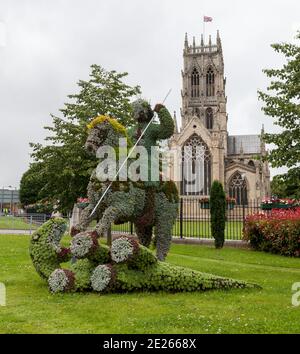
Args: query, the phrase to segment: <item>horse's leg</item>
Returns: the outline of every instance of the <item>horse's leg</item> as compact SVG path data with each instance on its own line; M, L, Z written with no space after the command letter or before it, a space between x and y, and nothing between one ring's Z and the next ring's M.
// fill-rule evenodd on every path
M165 222L165 220L160 221L162 222L158 222L158 225L156 225L155 229L156 249L156 253L157 257L161 262L165 259L170 248L172 235L171 237L172 226L169 222ZM166 224L162 224L163 221Z
M71 232L72 237L78 233L85 231L93 220L99 218L99 212L96 211L92 216L91 213L92 213L94 206L92 205L88 205L82 212L80 216L80 218L79 223L72 227Z
M151 242L152 236L152 231L153 227L151 226L143 226L135 224L135 230L140 243L144 246L147 247L149 247Z
M156 251L157 257L159 260L163 261L166 257L171 245L172 231L173 225L177 217L178 207L177 203L173 203L169 202L165 195L159 194L157 197L156 209L155 230Z
M126 220L128 220L133 213L134 211L134 204L127 203L123 202L121 204L119 200L118 200L113 203L103 212L102 217L98 223L97 224L95 229L99 236L101 236L105 234L109 229L112 224L119 219Z
M91 214L97 203L100 197L98 190L97 192L97 187L92 177L94 176L95 172L94 170L90 179L87 189L88 193L87 192L88 196L89 203L87 207L83 210L80 216L80 219L78 224L72 227L71 231L71 235L73 236L80 232L85 231L93 220L98 217L99 211L100 210L96 210L94 214L92 216Z

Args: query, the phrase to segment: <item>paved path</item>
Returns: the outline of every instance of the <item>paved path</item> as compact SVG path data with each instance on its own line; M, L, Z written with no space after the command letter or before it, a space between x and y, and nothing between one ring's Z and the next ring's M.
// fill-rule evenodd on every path
M33 231L27 230L18 230L4 229L0 229L0 234L12 234L16 235L17 234L30 235L34 230Z
M214 239L202 238L201 239L197 238L184 238L182 239L178 237L172 237L172 242L180 244L204 244L209 245L214 244ZM241 240L225 240L225 246L244 248L248 248L249 246L250 245L246 242ZM33 233L34 231L35 230L29 231L31 230L18 230L0 229L0 235L3 234L25 235L29 235ZM130 234L128 233L112 232L113 236L115 237L126 234L130 235ZM131 235L132 236L136 237L136 235Z

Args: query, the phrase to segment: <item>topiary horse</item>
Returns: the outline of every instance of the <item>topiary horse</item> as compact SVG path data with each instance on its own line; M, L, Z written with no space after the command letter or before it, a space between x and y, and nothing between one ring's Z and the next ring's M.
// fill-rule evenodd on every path
M170 248L172 228L177 216L178 208L178 192L175 183L171 181L164 182L160 181L154 191L155 197L148 200L144 182L115 181L93 214L92 213L103 193L109 184L109 182L100 182L96 175L96 168L91 176L87 191L89 201L89 205L84 209L80 218L80 222L73 228L71 232L73 236L80 232L85 231L93 219L99 220L95 228L95 233L97 237L102 235L107 232L111 224L116 224L130 221L134 223L137 236L141 244L147 247L151 244L153 226L155 229L155 243L157 251L157 256L159 260L164 260ZM118 157L119 149L119 138L126 138L130 147L130 142L124 127L114 119L106 116L101 116L94 119L89 126L89 134L85 146L88 152L96 154L100 146L110 146L114 148ZM100 162L105 160L100 158Z

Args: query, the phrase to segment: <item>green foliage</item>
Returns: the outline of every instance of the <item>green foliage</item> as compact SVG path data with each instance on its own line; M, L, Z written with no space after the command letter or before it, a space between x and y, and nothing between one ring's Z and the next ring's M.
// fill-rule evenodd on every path
M299 103L300 95L300 48L299 44L280 43L271 45L277 53L283 54L286 59L286 62L281 69L265 69L263 72L272 80L266 92L258 91L259 99L263 101L265 105L262 109L264 113L274 119L274 124L282 128L281 132L276 134L265 133L263 137L265 143L274 144L275 148L271 150L267 158L273 167L280 167L285 166L289 168L296 166L298 177L300 168L298 166L300 162L300 107ZM296 39L300 40L300 32L298 32Z
M187 292L176 293L158 292L131 292L120 294L109 293L102 297L97 294L79 292L50 295L44 282L37 276L27 252L30 235L0 235L0 258L5 266L0 267L0 279L7 284L9 292L7 307L1 307L0 333L53 333L80 333L84 334L111 333L188 333L202 334L210 333L300 333L299 308L293 308L290 304L292 284L300 280L300 258L287 257L245 249L230 247L225 247L217 252L211 245L173 244L166 260L171 264L185 267L202 272L215 274L225 277L233 278L237 277L243 280L263 285L262 291L239 289L228 291Z
M256 285L245 282L232 279L219 277L209 274L207 274L190 269L169 264L163 262L159 262L149 267L148 267L146 271L136 270L132 270L123 265L119 265L115 266L116 276L113 290L117 292L132 291L154 291L177 292L186 292L203 291L215 289L250 288L255 287L260 288Z
M289 256L300 257L300 220L295 219L291 220L272 220L256 219L258 220L253 219L247 220L245 226L243 239L249 242L252 248L256 250Z
M189 292L196 291L202 291L214 289L245 288L257 286L241 281L216 276L195 271L187 268L181 267L158 261L147 248L141 246L135 241L129 238L128 243L136 242L134 247L136 251L125 262L113 265L110 278L105 278L107 284L109 284L110 290L115 292L142 291L155 291L178 292L185 291ZM101 281L101 291L108 291ZM114 252L123 252L121 249L115 248ZM99 283L103 276L103 272L99 276ZM112 248L114 247L114 242L118 242L118 239L113 241ZM106 266L105 271L109 270Z
M280 199L281 198L300 199L300 169L296 167L289 170L286 174L278 175L274 176L271 182L271 190L273 195L277 195Z
M112 261L116 263L126 263L129 269L133 269L146 270L150 266L157 263L157 258L145 247L139 244L136 240L131 237L123 236L117 238L112 242L111 251L112 257Z
M90 290L91 288L91 280L90 280L92 273L96 266L96 263L88 259L79 259L81 260L76 260L76 262L71 265L70 269L75 275L75 287L77 291L83 291Z
M42 163L32 163L27 171L23 175L20 182L20 201L23 206L27 206L28 205L33 204L43 199L43 188L47 181L43 177L41 171Z
M215 248L222 248L224 244L225 236L226 209L226 196L222 184L218 181L214 181L211 188L210 197L210 203L211 225L211 231L212 235L215 239Z
M176 184L172 181L165 181L163 184L161 189L164 194L165 194L167 198L170 202L174 202L178 203L179 201L179 193Z
M161 106L160 110L157 112L158 114L159 119L161 123L159 124L152 124L150 133L151 135L156 137L156 139L161 140L167 139L171 137L174 133L175 125L174 126L174 121L169 112L167 108L163 106Z
M112 224L119 224L128 221L134 222L137 235L140 242L147 247L151 244L153 227L155 227L155 243L159 260L164 260L170 247L172 228L177 216L178 206L178 192L176 186L173 182L156 181L122 182L115 181L110 189L101 202L101 208L96 207L98 201L102 194L103 188L107 187L106 182L101 182L97 177L96 170L93 170L87 189L89 203L83 211L78 224L73 227L72 235L86 230L92 219L98 219L95 230L98 235L104 235ZM101 145L108 145L115 148L119 143L119 137L124 136L122 130L113 128L112 124L108 124L107 119L100 118L96 120L96 126L89 130L89 134L85 145L90 152L95 154ZM146 133L152 135L144 138L145 146L151 147L156 144L157 138L151 125L149 129ZM161 108L159 113L168 111L165 108ZM160 126L163 131L164 124L162 119ZM166 120L172 119L168 112ZM95 208L95 213L91 214Z
M48 278L53 271L60 267L60 263L66 261L70 259L70 254L68 250L64 248L60 245L60 241L63 235L66 230L66 220L59 218L53 218L48 221L42 225L39 229L34 232L31 238L29 250L30 255L34 266L39 275L44 279L48 279Z
M129 269L135 269L142 270L146 271L149 267L157 263L157 259L152 252L148 251L150 250L144 246L140 245L138 247L138 251L128 260L127 264Z
M97 65L92 65L89 81L78 81L79 93L67 96L70 100L61 111L63 118L52 115L53 125L44 128L52 134L46 138L47 145L36 143L30 145L33 149L32 157L39 165L39 179L45 182L42 189L44 198L59 201L59 208L63 213L71 210L78 197L86 195L86 190L92 170L96 167L97 162L96 157L90 155L85 151L84 146L87 136L87 124L94 118L102 114L107 114L118 119L121 124L128 126L132 124L132 116L130 99L141 91L138 87L130 87L122 81L128 74L114 71L107 71Z
M156 291L177 292L185 291L189 292L216 289L245 288L257 287L256 285L245 282L232 279L219 277L172 265L158 261L151 251L145 247L139 245L137 241L130 237L123 236L114 240L111 247L111 257L112 261L109 265L104 258L102 263L94 262L86 258L81 260L77 260L76 263L71 265L71 270L69 271L58 268L51 272L48 280L49 286L52 292L60 292L90 290L91 288L95 291L102 292ZM103 247L99 245L100 250Z
M110 262L111 260L110 249L109 247L105 245L101 245L96 251L90 258L98 264L105 264Z

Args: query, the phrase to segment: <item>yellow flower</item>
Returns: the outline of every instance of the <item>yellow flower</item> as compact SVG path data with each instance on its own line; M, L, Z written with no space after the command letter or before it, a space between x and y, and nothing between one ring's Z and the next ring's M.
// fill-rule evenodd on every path
M103 123L104 121L108 121L116 132L121 134L127 138L128 146L131 146L131 143L129 138L127 134L126 128L119 122L114 118L111 117L107 115L99 115L99 116L93 119L87 126L88 129L92 129L97 125Z

